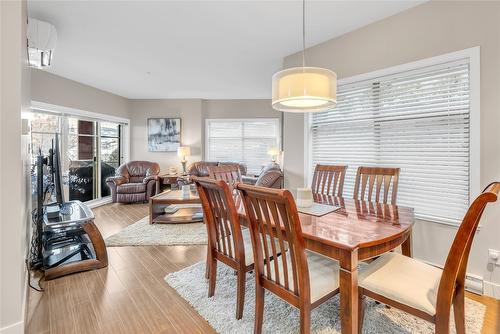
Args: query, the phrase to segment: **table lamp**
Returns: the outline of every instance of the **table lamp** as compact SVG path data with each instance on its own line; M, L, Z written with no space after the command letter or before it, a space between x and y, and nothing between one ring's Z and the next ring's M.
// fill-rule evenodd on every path
M183 174L186 174L186 167L187 161L186 157L190 155L190 147L188 146L180 146L179 148L178 146L177 153L180 158L181 158L181 162L183 170Z
M280 154L280 150L276 147L271 147L267 152L267 154L271 156L271 159L273 163L276 163L277 158Z

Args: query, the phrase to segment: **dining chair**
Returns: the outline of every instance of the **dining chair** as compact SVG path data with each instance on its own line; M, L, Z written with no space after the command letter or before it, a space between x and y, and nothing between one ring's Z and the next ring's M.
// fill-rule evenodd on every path
M362 166L358 168L355 182L353 198L355 199L378 202L382 201L385 205L388 201L389 193L391 189L391 179L392 181L391 204L396 204L397 197L398 183L400 168L366 167ZM381 198L381 192L383 188L383 198ZM372 198L374 194L374 200Z
M203 177L192 177L193 181L195 182L202 205L208 236L208 250L207 261L209 281L208 297L212 297L215 291L217 271L217 260L234 269L237 274L237 289L236 318L241 319L243 313L245 290L246 273L252 271L254 267L253 254L251 250L251 239L248 232L244 235L240 226L239 217L235 206L231 189L227 182Z
M444 266L442 270L414 259L395 253L389 253L380 257L368 265L359 275L359 330L361 334L365 295L387 305L394 307L435 324L435 334L449 333L450 311L452 304L454 312L456 330L458 334L465 334L465 295L464 288L467 263L473 240L483 212L488 202L496 202L500 188L500 182L493 182L473 202L466 213L453 241Z
M239 165L237 164L226 164L228 165L212 166L207 167L210 178L218 180L222 180L224 181L233 187L236 182L242 182L242 177Z
M288 190L263 188L239 183L235 186L241 193L250 226L255 263L256 297L254 333L262 333L264 305L264 288L300 310L300 333L310 333L311 310L339 292L339 266L337 262L315 253L305 251L305 243L302 233L296 205L291 194ZM271 243L261 242L266 238L271 238ZM278 252L285 254L286 250L286 256L277 257Z
M342 197L343 193L344 180L347 167L346 165L329 165L317 164L315 167L311 189L314 194L328 195Z

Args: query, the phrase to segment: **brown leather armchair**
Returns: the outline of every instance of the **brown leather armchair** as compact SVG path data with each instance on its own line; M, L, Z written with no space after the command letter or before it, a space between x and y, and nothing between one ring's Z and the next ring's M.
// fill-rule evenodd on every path
M107 178L106 183L110 189L113 202L128 203L146 201L152 196L158 193L159 188L159 180L158 175L160 171L159 164L153 162L143 161L131 161L120 166L116 171L116 176Z
M270 163L262 169L261 173L257 176L242 176L243 183L259 186L270 188L275 188L279 189L283 187L284 176L280 166L275 163Z

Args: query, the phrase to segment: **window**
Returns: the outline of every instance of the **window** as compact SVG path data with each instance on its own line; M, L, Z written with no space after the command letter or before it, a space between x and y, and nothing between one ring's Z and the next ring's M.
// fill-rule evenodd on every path
M352 196L357 167L361 165L396 167L401 167L398 194L398 205L415 207L416 217L427 220L455 224L461 221L468 207L471 188L471 88L470 58L466 58L377 77L372 79L338 85L338 107L329 112L311 114L309 140L312 166L309 171L311 175L315 164L348 164L344 190L345 196Z
M258 174L265 165L271 161L271 157L267 153L270 148L279 147L280 129L279 127L280 123L278 118L271 118L267 119L206 119L206 140L205 145L206 155L206 159L210 161L231 161L245 163L247 166L247 174Z

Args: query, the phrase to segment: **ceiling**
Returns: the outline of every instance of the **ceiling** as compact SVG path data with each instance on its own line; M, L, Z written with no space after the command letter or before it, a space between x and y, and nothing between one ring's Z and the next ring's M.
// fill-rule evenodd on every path
M245 99L270 98L272 74L281 68L283 57L301 50L301 1L71 1L28 1L29 16L49 22L57 28L58 38L53 67L48 70L53 73L128 98L168 98ZM419 4L424 1L306 1L306 44L310 46L341 35Z

